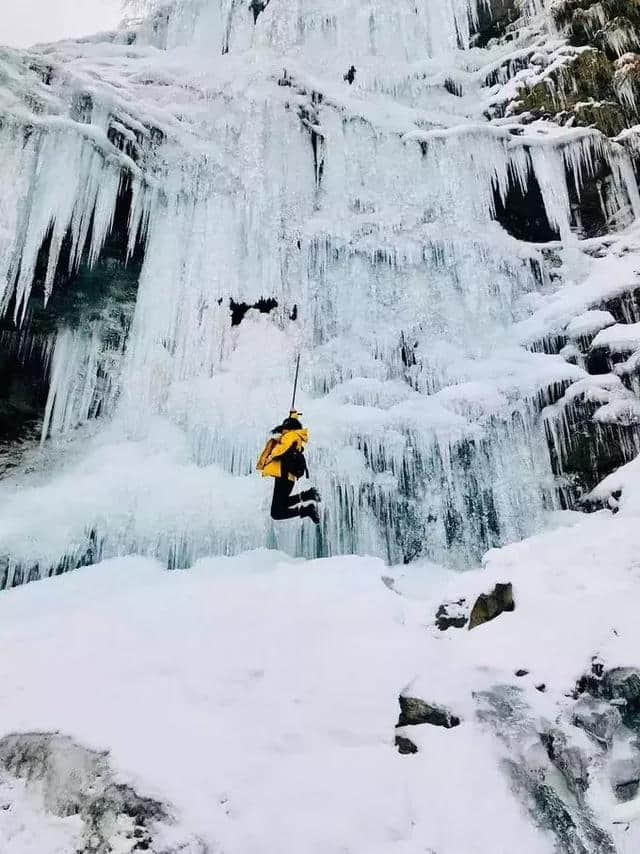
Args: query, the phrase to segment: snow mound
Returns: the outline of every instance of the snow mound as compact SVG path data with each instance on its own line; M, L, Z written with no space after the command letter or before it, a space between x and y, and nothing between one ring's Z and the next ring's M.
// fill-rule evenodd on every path
M586 312L576 317L567 324L566 332L569 337L574 339L596 334L605 328L615 324L615 319L609 311L597 310L594 309Z
M616 324L600 331L593 340L592 345L594 349L601 348L605 348L614 353L630 353L636 350L640 347L640 323L634 323L632 324Z

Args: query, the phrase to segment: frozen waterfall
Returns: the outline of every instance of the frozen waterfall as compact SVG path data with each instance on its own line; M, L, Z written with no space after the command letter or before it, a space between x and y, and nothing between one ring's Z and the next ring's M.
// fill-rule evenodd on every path
M470 567L490 547L521 538L543 526L546 511L568 504L559 468L568 426L565 388L588 377L584 365L549 350L544 340L594 304L579 295L609 262L586 252L581 216L582 190L598 182L600 214L609 234L632 228L640 213L635 131L610 139L594 128L556 128L495 109L522 72L516 59L553 30L545 8L531 8L512 41L472 47L481 9L463 0L369 0L174 0L111 34L24 51L0 50L0 186L12 189L0 197L0 295L2 347L23 370L32 354L49 387L37 415L43 434L0 485L0 582L7 586L108 556L135 552L156 555L172 566L188 565L199 557L266 545L304 556L367 552L397 563L422 556L453 566ZM320 528L270 522L268 486L253 472L267 430L286 414L296 353L302 352L300 407L311 430L309 469L324 498ZM541 243L504 227L513 194L539 201L536 214L546 235ZM230 303L252 306L269 299L270 312L251 308L232 326ZM544 298L559 293L553 318ZM629 458L640 445L627 437Z

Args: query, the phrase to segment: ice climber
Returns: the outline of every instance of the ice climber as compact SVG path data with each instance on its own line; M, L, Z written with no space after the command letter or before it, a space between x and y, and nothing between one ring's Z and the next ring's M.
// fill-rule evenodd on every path
M315 487L294 495L291 494L298 479L308 474L304 452L309 436L308 431L300 421L301 414L293 410L282 424L273 429L272 436L267 442L258 460L257 469L264 477L274 477L274 488L271 509L271 516L275 521L299 517L303 518L307 517L317 524L320 520L316 504L321 498Z

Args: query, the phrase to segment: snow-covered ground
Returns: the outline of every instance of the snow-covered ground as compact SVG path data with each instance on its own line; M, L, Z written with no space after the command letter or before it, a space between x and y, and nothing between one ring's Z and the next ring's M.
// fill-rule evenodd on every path
M154 560L136 557L117 559L3 593L0 604L0 734L58 730L86 747L107 752L118 776L142 794L170 804L179 824L214 850L231 854L371 854L387 852L454 854L501 854L564 851L550 829L535 826L502 761L509 756L537 768L553 787L560 772L542 761L540 733L559 725L580 743L593 771L582 810L616 840L616 852L633 852L640 843L640 799L616 803L608 755L566 720L576 702L570 693L598 655L606 668L639 663L640 528L633 488L618 514L558 514L549 533L488 554L485 568L460 575L431 565L389 568L373 557L344 557L306 562L272 551L251 551L233 558L205 558L188 570L167 572ZM72 854L79 829L77 817L62 819L45 811L35 791L0 771L0 839L10 854ZM433 618L440 602L465 597L470 604L496 582L512 582L516 609L474 629L437 630ZM393 744L401 693L449 708L462 722L451 729L424 724L400 730L419 748L415 755L400 755ZM522 716L515 724L506 714L498 725L481 712L486 699L507 686L518 693ZM570 809L573 795L563 792Z

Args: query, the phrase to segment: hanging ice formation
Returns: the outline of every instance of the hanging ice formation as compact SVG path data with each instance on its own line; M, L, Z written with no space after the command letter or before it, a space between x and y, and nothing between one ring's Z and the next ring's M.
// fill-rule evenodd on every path
M460 567L475 562L488 547L522 537L541 524L545 511L576 499L559 461L566 459L567 413L580 395L557 402L569 384L586 378L585 362L567 349L566 322L603 301L602 280L625 275L587 239L590 215L605 234L630 227L640 214L636 174L639 145L633 129L610 139L597 129L526 120L510 107L524 78L561 66L571 54L540 7L520 8L512 40L483 38L490 7L457 0L223 2L219 0L176 0L113 34L20 52L0 51L0 304L4 315L1 365L10 378L37 375L47 399L34 397L30 413L42 426L42 445L1 484L0 552L6 586L67 569L103 554L149 551L181 566L198 556L272 544L305 555L368 551L397 562L423 555ZM310 468L325 498L321 528L270 525L266 489L252 469L266 430L284 415L297 350L304 354L299 405L312 429ZM244 306L233 326L229 302ZM639 444L627 436L627 454ZM352 86L343 77L354 66Z

